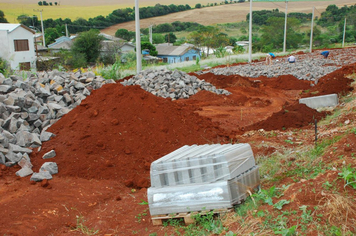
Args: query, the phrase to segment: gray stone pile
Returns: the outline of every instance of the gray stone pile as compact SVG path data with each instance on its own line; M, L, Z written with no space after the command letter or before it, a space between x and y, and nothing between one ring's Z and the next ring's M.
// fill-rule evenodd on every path
M44 141L48 141L54 134L46 131L48 127L53 124L79 104L94 90L99 88L106 83L116 83L112 80L107 80L90 72L81 73L80 71L73 73L62 72L56 70L49 72L39 72L35 74L29 74L24 78L18 75L12 75L6 79L0 72L0 163L9 166L18 164L23 168L16 174L22 177L32 174L32 165L29 156L33 148L40 147ZM55 152L50 152L45 158L51 158L55 156Z
M292 75L299 79L313 81L317 83L320 78L342 67L342 66L351 64L356 62L356 58L354 56L356 52L356 48L346 48L342 49L337 49L331 50L328 59L324 59L320 54L323 50L316 50L311 53L307 52L303 54L294 54L296 61L295 63L288 63L287 60L288 56L281 58L275 58L272 65L265 65L264 61L229 67L212 69L208 71L202 71L197 74L200 74L210 72L219 75L231 75L238 74L242 76L255 78L260 76L275 77L282 75Z
M229 67L212 69L208 71L200 72L205 73L209 72L213 73L217 75L232 75L237 74L246 77L250 77L255 78L260 76L273 77L277 77L281 75L292 75L299 79L303 80L316 81L323 76L332 72L340 68L340 66L335 65L335 62L329 59L325 60L310 59L308 60L301 60L294 63L289 63L282 60L278 61L274 60L272 65L265 65L263 62L241 65Z
M184 72L176 70L172 71L166 69L156 70L148 69L129 79L122 82L121 83L126 86L133 85L140 85L142 89L143 89L157 96L165 98L170 98L174 100L182 98L186 99L193 95L202 90L206 90L214 93L219 94L229 95L231 93L223 89L218 89L211 84L194 76L190 76L190 75Z

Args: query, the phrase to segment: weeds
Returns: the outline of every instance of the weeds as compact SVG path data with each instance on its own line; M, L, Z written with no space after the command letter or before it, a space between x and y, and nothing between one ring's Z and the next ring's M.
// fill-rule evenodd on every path
M356 171L355 169L348 166L343 168L341 173L337 174L343 178L346 183L344 186L344 188L349 185L351 187L356 190Z
M76 226L73 230L73 231L77 231L83 233L85 235L95 235L99 233L99 230L96 230L88 228L84 223L85 223L84 217L82 216L78 216L77 214L76 219Z

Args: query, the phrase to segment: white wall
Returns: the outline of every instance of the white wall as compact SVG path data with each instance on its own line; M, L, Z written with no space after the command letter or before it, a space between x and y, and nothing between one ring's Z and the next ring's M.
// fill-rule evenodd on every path
M8 61L9 61L10 53L8 45L8 37L7 31L3 30L0 30L0 57Z
M33 34L29 31L21 27L17 27L16 29L11 32L4 31L0 31L0 46L4 40L8 44L0 47L3 49L0 49L4 54L2 57L10 63L11 69L15 70L19 70L19 63L26 62L31 62L31 68L36 68L36 58L34 42ZM23 51L15 52L14 40L20 40L23 39L27 39L29 44L29 51Z

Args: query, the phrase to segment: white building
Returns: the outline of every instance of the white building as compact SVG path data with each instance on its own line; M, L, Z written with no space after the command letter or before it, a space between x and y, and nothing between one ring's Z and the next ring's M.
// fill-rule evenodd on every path
M36 67L36 56L34 42L34 36L35 32L29 28L25 26L20 24L16 24L0 23L0 57L6 60L10 65L11 69L16 70L28 70Z

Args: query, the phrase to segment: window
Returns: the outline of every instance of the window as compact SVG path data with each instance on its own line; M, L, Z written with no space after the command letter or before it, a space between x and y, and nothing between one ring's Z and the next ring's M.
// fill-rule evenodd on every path
M193 56L193 60L196 60L196 56Z
M187 57L186 56L185 61L189 61L189 57Z
M168 62L168 58L163 58L163 62L166 63Z
M25 40L14 40L15 51L29 51L29 44L27 39L23 39Z

